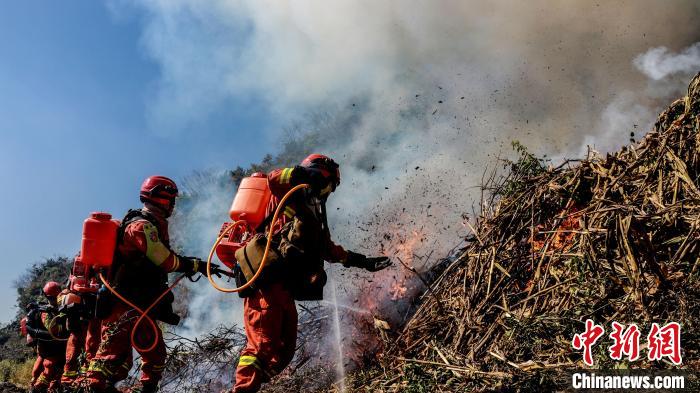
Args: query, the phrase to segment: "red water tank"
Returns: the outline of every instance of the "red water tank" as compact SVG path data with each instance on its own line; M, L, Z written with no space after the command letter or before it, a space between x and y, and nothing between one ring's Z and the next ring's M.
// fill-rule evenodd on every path
M267 176L263 173L255 173L248 177L243 179L236 194L229 212L231 219L235 221L244 220L248 223L251 228L256 228L264 221L266 210L272 195L269 186Z
M96 268L111 267L117 239L118 222L113 220L111 214L100 212L93 212L84 222L81 249L81 253L82 263L87 266L92 266Z
M234 223L224 223L220 231L219 236L225 231L228 231L228 235L219 243L216 249L216 253L220 261L222 262L228 267L232 269L237 263L235 256L235 252L240 248L244 246L248 239L251 231L248 227L244 225L238 226L232 230L228 229Z

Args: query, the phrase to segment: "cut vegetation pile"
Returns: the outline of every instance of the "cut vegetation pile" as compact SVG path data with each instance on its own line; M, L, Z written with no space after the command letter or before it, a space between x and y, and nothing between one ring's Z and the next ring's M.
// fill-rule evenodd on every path
M691 81L687 97L675 101L658 119L653 130L637 143L605 157L592 153L584 160L566 163L556 168L545 168L542 161L525 152L504 176L492 176L484 181L485 198L469 244L462 256L446 269L425 294L420 307L382 357L380 368L355 375L350 382L353 391L419 391L435 388L445 391L480 390L525 390L537 386L569 386L561 370L583 367L581 352L572 351L572 336L583 331L585 319L592 319L607 331L594 348L595 367L674 368L670 363L646 360L646 336L653 323L681 322L684 368L700 370L698 337L700 313L700 73ZM638 324L641 331L641 359L635 362L613 362L607 355L612 321Z

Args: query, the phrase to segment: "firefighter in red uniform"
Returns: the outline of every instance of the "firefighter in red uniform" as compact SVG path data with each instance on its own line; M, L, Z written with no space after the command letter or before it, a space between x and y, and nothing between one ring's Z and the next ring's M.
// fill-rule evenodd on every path
M76 387L75 383L79 375L86 373L88 363L96 354L100 341L100 321L95 316L95 293L79 293L64 289L64 296L60 299L59 311L66 315L67 328L70 332L67 343L65 364L61 382L64 392L72 391Z
M36 354L36 359L32 369L29 386L33 385L39 377L43 369L43 360L37 351L37 340L29 334L28 327L29 321L35 318L40 318L38 315L40 312L36 303L29 303L26 307L27 314L20 322L20 335L26 339L26 345L32 348L34 353Z
M129 211L120 225L114 263L109 281L118 293L142 309L146 309L162 293L167 289L167 274L171 272L183 272L191 275L206 271L206 264L199 259L179 256L170 249L167 219L173 211L178 191L175 183L166 177L153 176L146 179L141 186L140 198L144 205L142 209ZM102 319L101 340L97 353L90 363L86 379L92 391L115 391L114 384L127 376L133 362L130 337L139 313L114 296L109 302L104 301L105 293L101 291L98 297L97 313L107 315ZM160 328L156 338L148 323L144 321L138 327L135 339L137 347L149 347L155 338L158 342L151 351L140 351L142 363L140 380L141 384L130 392L156 392L166 362L166 349ZM171 291L149 314L153 319L174 325L178 324L179 318L172 310L173 295ZM109 303L111 309L106 313L103 306Z
M57 308L57 299L62 290L57 282L49 281L43 288L43 293L50 304L33 307L28 315L27 332L37 343L37 354L41 361L35 362L33 373L33 381L30 392L35 393L53 391L60 387L60 377L65 359L65 354L67 331L59 316Z
M327 278L324 270L323 261L364 268L370 271L378 271L391 265L387 257L368 258L360 254L347 251L332 241L327 222L325 203L329 195L340 183L339 167L331 158L318 154L313 154L303 160L300 166L275 170L268 174L268 181L273 197L268 211L268 221L279 201L290 189L299 184L310 184L310 189L297 192L284 209L284 217L280 226L273 238L280 261L265 266L264 271L250 289L243 291L244 303L244 324L248 342L241 354L236 372L235 393L257 392L262 384L283 370L291 361L295 353L297 328L297 314L295 300L321 300ZM266 226L270 224L267 220L260 226ZM239 278L239 284L245 281ZM248 244L254 247L253 241Z

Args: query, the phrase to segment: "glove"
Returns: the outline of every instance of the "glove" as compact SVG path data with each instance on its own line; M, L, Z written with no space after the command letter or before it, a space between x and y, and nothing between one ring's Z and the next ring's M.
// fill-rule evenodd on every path
M178 256L178 258L180 265L177 271L182 272L186 274L191 277L197 273L201 273L206 275L207 271L207 263L196 257L192 257ZM212 272L214 271L215 267L218 268L218 265L212 264Z
M391 260L387 257L384 256L380 257L371 257L369 258L364 255L350 251L349 250L348 256L344 264L345 267L358 267L363 268L371 272L376 272L384 269L392 265Z
M211 264L211 274L221 278L222 271L224 273L226 272L220 268L220 265L212 263ZM204 266L200 266L200 272L205 275L207 274L207 263L203 261L200 262Z

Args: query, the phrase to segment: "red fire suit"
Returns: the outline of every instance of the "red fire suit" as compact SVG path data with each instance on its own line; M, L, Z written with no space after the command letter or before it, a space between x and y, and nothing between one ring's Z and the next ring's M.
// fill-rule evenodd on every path
M38 356L34 366L32 374L39 373L32 385L34 391L41 392L59 388L61 373L65 359L65 350L66 346L65 342L66 330L61 318L56 318L56 313L52 311L45 311L41 313L41 322L44 328L32 329L31 335L38 340L37 347L37 352Z
M294 283L288 279L295 276L287 274L276 275L272 280L266 272L261 275L264 279L263 284L256 284L256 288L244 301L244 323L247 339L247 344L240 356L236 372L236 380L234 388L235 393L257 392L262 384L286 368L293 359L296 345L297 325L298 317L292 289ZM314 198L308 197L301 191L297 191L298 195L292 198L283 211L282 225L293 220L294 224L303 221L307 228L311 226L313 230L304 232L321 234L321 238L302 239L299 245L304 251L305 258L311 259L310 264L322 270L324 260L331 262L344 262L347 258L347 252L340 246L333 243L327 230L320 230L325 225L325 219L320 211L314 208ZM279 202L290 189L301 183L302 176L295 172L304 170L300 167L277 169L267 175L273 198L267 211L268 215L273 214ZM301 237L307 236L302 232Z
M30 382L30 386L33 386L41 374L43 370L43 359L37 352L37 357L33 366L32 371L32 378Z
M149 219L138 216L123 221L123 236L117 247L112 283L118 292L142 309L147 308L167 287L167 273L180 270L181 264L177 255L170 249L167 219L143 208ZM113 384L126 378L133 363L130 335L139 313L115 297L110 314L102 320L100 345L88 369L87 377L89 385L99 391L109 383ZM166 349L160 329L158 329L157 344L153 350L146 352L139 352L142 358L140 382L144 385L156 386L161 378L166 359ZM142 347L150 346L153 341L153 331L147 322L141 322L136 335L137 344ZM164 298L149 315L154 319L160 319L163 314L161 305L171 305L172 297L168 303Z
M88 321L81 321L81 324L71 332L67 342L66 353L66 360L61 381L63 385L71 385L81 373L85 373L86 369L80 363L80 357L84 352L84 359L87 365L94 357L100 343L100 320L96 319L92 319Z

